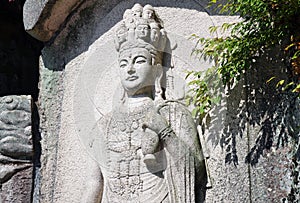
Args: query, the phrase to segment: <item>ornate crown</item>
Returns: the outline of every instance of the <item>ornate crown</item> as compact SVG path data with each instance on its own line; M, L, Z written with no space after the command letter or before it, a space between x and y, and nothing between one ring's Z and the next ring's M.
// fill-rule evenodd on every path
M165 47L167 37L163 26L162 22L157 15L154 9L151 5L147 5L143 7L139 4L135 4L132 9L128 9L124 12L123 19L121 26L117 29L116 34L116 48L118 52L121 52L129 47L136 46L142 44L149 47L149 46L159 52L163 52Z

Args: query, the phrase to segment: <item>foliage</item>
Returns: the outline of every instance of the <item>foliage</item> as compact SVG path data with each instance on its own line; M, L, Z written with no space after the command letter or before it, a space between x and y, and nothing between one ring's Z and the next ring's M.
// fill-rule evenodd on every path
M254 165L264 149L269 149L272 145L274 136L271 133L279 129L279 137L285 140L286 133L291 134L295 143L292 155L292 160L291 168L293 180L291 191L286 200L290 202L297 202L300 191L299 184L300 156L299 133L299 126L294 126L293 119L299 119L293 117L291 106L297 105L296 99L300 97L300 0L227 0L223 5L215 0L211 0L211 6L215 7L219 12L228 15L240 15L240 21L233 23L225 23L219 27L214 26L209 29L213 37L208 39L200 37L196 35L192 36L197 42L193 53L200 57L214 62L214 66L206 71L195 71L189 72L187 77L193 77L190 83L191 88L189 102L194 103L196 107L193 113L203 124L203 118L208 117L213 103L220 95L216 94L215 90L217 82L212 82L211 78L221 81L224 86L229 90L250 70L255 67L257 68L257 62L267 53L272 50L280 52L283 57L282 59L287 66L289 77L280 78L275 76L266 81L266 85L273 83L278 92L273 95L269 95L269 100L266 104L271 105L261 114L267 117L262 123L261 134L256 141L256 145L251 150L248 158L252 156ZM225 130L224 143L231 141L226 150L230 160L236 155L235 138L240 134L235 132L229 132L227 135ZM255 107L241 117L247 117L249 122L256 122ZM217 36L218 32L223 32L223 36ZM239 127L246 127L240 121ZM232 161L237 163L237 158ZM282 95L293 95L285 97ZM231 130L230 125L227 130ZM250 85L245 88L251 88ZM277 98L281 98L280 102ZM247 108L251 107L251 103Z
M220 13L228 15L234 15L238 14L241 17L239 22L231 23L225 23L220 27L210 27L212 35L218 31L226 31L230 33L228 36L208 38L208 39L193 35L193 38L197 40L197 44L194 53L199 56L205 59L210 59L215 62L214 73L218 73L225 87L231 88L241 77L245 71L250 69L260 56L267 51L271 49L280 47L281 51L285 53L287 62L292 74L288 82L287 81L273 77L268 82L272 80L277 80L277 88L284 90L291 90L300 94L300 30L300 0L229 0L224 4L217 4L217 0L211 0L211 6L216 6ZM198 106L198 116L208 111L211 107L211 101L214 97L207 88L207 82L202 75L208 73L198 72L188 73L199 77L191 82L192 85L198 85L198 88L192 88L193 94L192 98L194 103ZM206 102L200 104L203 99Z
M188 83L190 89L188 92L187 103L188 105L193 104L194 108L192 112L192 116L201 120L203 119L206 114L210 111L212 105L215 104L219 103L221 99L221 94L219 90L218 92L218 88L220 85L220 79L219 75L216 71L215 67L212 67L206 71L188 71L186 78L186 79L189 77L193 79Z

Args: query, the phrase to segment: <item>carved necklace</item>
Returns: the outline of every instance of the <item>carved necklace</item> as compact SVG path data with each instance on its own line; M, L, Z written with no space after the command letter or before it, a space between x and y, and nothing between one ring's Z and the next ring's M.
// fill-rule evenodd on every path
M148 99L136 108L131 108L121 107L119 111L114 111L112 118L110 120L106 130L106 144L108 156L108 166L110 171L111 171L109 187L113 194L128 200L134 198L138 198L140 192L143 186L142 180L140 178L140 165L141 157L138 151L141 147L141 128L146 114L153 106L153 102ZM113 153L115 157L112 157Z

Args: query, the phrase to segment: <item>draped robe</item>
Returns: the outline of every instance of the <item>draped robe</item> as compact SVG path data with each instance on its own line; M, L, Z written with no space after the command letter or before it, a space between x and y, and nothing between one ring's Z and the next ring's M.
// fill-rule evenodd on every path
M195 124L190 113L185 106L177 102L165 101L165 105L160 109L160 113L168 122L174 133L163 140L160 140L159 148L155 155L157 164L153 166L147 166L143 161L143 155L141 149L141 145L144 139L141 126L145 121L145 117L149 110L154 107L153 102L149 104L144 104L142 107L129 111L123 108L118 109L103 117L99 123L99 126L102 130L103 135L98 138L94 145L98 143L100 147L93 151L98 159L104 158L98 162L102 172L104 180L103 187L104 190L102 200L103 203L110 203L119 202L126 203L143 202L156 203L160 202L165 203L187 203L202 202L204 198L204 190L206 182L206 176L204 160ZM97 155L98 151L101 156Z

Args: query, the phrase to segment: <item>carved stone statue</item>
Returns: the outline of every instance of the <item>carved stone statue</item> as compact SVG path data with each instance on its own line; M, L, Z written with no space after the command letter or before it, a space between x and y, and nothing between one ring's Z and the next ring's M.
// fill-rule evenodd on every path
M31 126L31 111L30 98L27 96L7 96L0 98L0 202L29 202L31 197L32 175L32 160L33 152Z
M166 203L201 202L204 198L204 190L206 182L206 174L203 157L195 123L186 107L178 101L172 101L164 99L164 90L161 85L164 74L163 65L164 50L167 38L161 21L152 6L146 4L144 8L137 3L132 10L127 10L120 28L116 31L116 48L119 54L119 70L123 92L123 96L110 114L103 116L99 123L102 134L88 146L93 149L93 155L98 161L104 184L88 189L84 202L99 201L106 203L126 203L141 202L157 203L161 202Z

